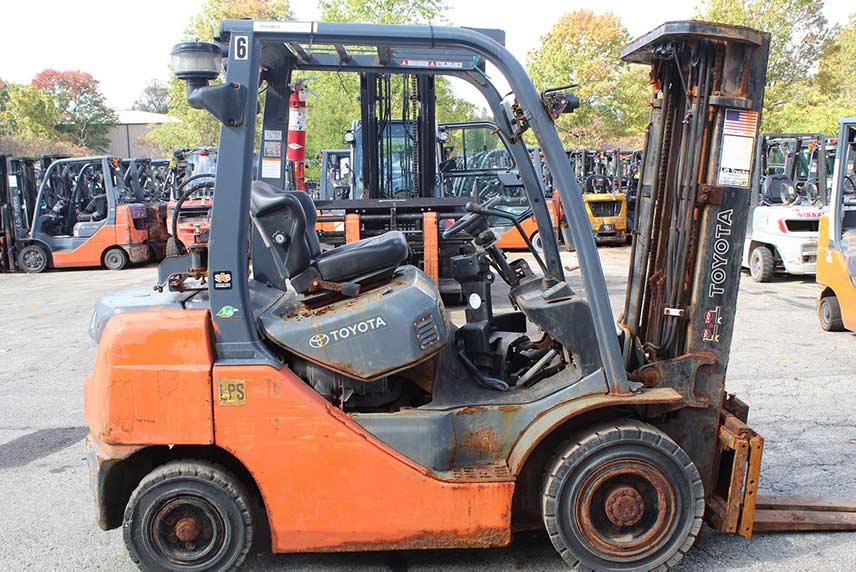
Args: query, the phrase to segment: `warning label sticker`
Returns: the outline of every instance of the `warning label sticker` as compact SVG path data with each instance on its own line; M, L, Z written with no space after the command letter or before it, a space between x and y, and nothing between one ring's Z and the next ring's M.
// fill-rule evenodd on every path
M750 177L752 165L754 158L754 144L758 121L758 112L751 111L728 109L725 113L721 150L720 165L717 181L718 185L748 188L751 183Z
M262 165L261 174L262 178L268 178L279 179L281 176L281 166L282 162L279 158L274 159L270 158L262 158Z

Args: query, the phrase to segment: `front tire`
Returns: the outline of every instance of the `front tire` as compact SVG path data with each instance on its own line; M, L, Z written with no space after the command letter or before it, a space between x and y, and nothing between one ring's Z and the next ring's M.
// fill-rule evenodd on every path
M763 283L771 281L775 272L775 261L771 250L765 246L756 246L750 255L750 274L754 281L759 283Z
M236 569L247 556L253 541L253 521L249 494L241 482L222 467L205 461L173 461L157 468L144 478L132 494L124 513L123 536L131 558L141 570L156 570L221 571Z
M618 420L589 428L562 446L548 467L542 494L542 515L552 543L564 560L575 570L666 570L677 565L693 544L700 530L705 507L703 486L697 469L687 454L663 432L640 421Z
M49 256L45 248L38 244L29 244L19 251L17 258L18 266L27 273L40 273L46 270L49 265Z
M106 251L103 257L103 262L105 267L111 270L120 270L125 268L129 261L128 254L120 247L113 247Z
M835 296L831 295L822 298L818 310L818 315L820 324L823 330L829 332L837 332L844 331L844 326L839 302Z

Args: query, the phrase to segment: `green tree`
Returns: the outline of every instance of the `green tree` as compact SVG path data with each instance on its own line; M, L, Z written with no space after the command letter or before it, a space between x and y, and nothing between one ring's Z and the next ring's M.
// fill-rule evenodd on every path
M696 10L696 16L705 20L747 26L771 33L771 41L762 127L766 131L789 131L799 124L805 127L815 125L819 128L824 112L816 108L824 105L826 97L813 86L813 72L831 37L831 31L823 14L823 3L816 0L702 0ZM806 119L813 115L816 119Z
M45 93L49 96L59 116L59 120L56 126L57 130L68 134L70 141L79 146L94 150L102 149L109 143L107 135L111 125L115 124L118 120L113 110L106 105L105 99L98 86L98 82L91 74L81 71L58 71L49 69L41 72L32 80L32 87Z
M169 108L170 97L169 84L157 80L153 80L149 82L133 105L133 109L137 110L163 114L168 112Z
M646 95L648 82L644 68L627 64L620 60L620 50L632 39L618 16L612 13L596 14L588 10L577 10L563 15L540 41L540 45L527 56L528 71L538 90L573 83L580 84L574 91L580 97L580 107L572 114L563 116L556 121L556 126L565 144L575 147L598 146L623 138L640 136L647 119Z
M61 121L61 115L50 95L45 91L27 84L7 84L5 88L6 96L6 101L0 114L0 132L10 135L14 135L29 138L39 138L54 141L70 141L68 134L61 132L57 128Z
M162 124L152 129L147 138L155 142L166 155L177 147L190 146L217 145L219 139L220 123L206 111L191 108L187 102L184 82L172 77L167 88L168 100L166 112L178 120L175 122ZM293 16L288 0L207 0L200 13L193 17L185 30L184 40L209 41L218 35L222 21L227 19L250 18L264 20L292 20Z
M446 22L445 13L448 7L448 0L320 0L319 4L323 15L323 20L333 22L367 22L383 24L438 24Z

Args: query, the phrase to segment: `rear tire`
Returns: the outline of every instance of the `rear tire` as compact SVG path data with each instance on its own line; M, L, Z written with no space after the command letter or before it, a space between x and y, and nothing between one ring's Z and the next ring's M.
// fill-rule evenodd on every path
M663 432L645 423L629 420L618 420L591 427L560 447L556 456L548 465L542 496L542 514L551 542L565 561L575 570L667 570L677 565L694 543L701 527L705 506L703 485L696 467L686 453Z
M46 270L49 265L49 256L45 248L38 244L29 244L19 251L17 258L18 266L27 273L40 273Z
M129 261L128 254L120 247L112 247L106 251L103 257L103 262L105 267L111 270L120 270L125 268Z
M844 326L839 302L834 294L821 299L818 311L818 317L822 329L828 332L835 332L844 331Z
M754 281L759 283L763 283L771 281L775 272L775 263L772 251L767 246L756 246L750 254L749 267L750 265L750 274Z
M124 514L123 537L131 558L141 570L169 570L218 571L235 569L244 561L252 545L254 529L250 497L242 483L228 471L215 464L200 460L173 461L155 469L142 480L131 496Z

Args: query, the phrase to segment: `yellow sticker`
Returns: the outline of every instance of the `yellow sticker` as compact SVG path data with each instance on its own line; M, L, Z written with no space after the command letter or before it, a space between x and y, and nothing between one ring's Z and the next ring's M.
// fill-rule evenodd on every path
M221 379L218 384L218 404L224 406L241 406L246 405L246 396L245 381L241 379Z

